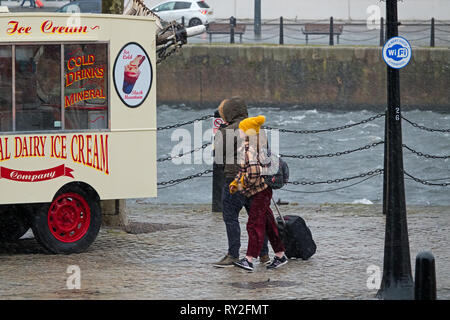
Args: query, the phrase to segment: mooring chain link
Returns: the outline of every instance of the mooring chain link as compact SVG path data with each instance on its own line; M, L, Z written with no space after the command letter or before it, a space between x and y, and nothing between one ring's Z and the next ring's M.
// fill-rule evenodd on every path
M212 142L209 142L202 145L203 146L194 149L188 152L181 154L180 154L176 156L171 156L164 158L157 159L157 162L161 162L168 161L175 159L180 158L186 155L191 154L195 152L199 151L206 148L212 144Z
M450 159L450 155L446 156L439 156L427 154L417 151L404 144L403 143L403 147L407 149L413 153L419 156L424 157L430 159Z
M160 186L175 184L189 180L200 177L206 174L211 173L214 171L211 169L209 169L202 172L196 174L190 175L186 177L178 179L168 180L170 181L158 182L157 185Z
M405 171L404 170L404 174L416 182L420 183L424 185L433 186L440 186L445 187L450 186L450 182L448 183L432 183L425 180L420 179L413 176L409 174Z
M385 171L382 169L375 169L377 170L366 172L368 173L363 173L355 176L330 180L322 181L292 181L288 182L288 184L299 185L308 185L325 184L329 184L345 182L351 180L355 179L362 178L369 176L377 175L382 173Z
M409 120L402 116L402 119L409 123L410 124L414 127L430 132L435 132L450 133L450 129L435 129L426 127L422 125L420 125L414 122Z
M280 132L288 133L307 134L314 134L324 132L333 132L342 130L367 123L375 120L384 116L386 115L384 114L379 114L377 115L369 118L353 124L350 124L333 128L326 129L312 130L296 130L286 129L276 128L265 126L261 127L264 129L271 130L277 130Z
M366 150L377 146L381 144L384 144L384 141L379 141L356 149L343 151L334 153L323 154L319 155L290 155L280 154L281 157L293 158L300 159L310 159L332 157L336 157L349 154L354 152Z
M200 118L192 120L182 123L160 127L157 128L158 131L163 130L171 129L180 127L186 125L191 124L197 121L201 121L206 120L210 118L214 117L214 115L207 115Z
M158 52L158 58L156 63L159 64L166 59L172 55L179 51L179 50L182 46L183 45L178 43L168 48L165 48Z

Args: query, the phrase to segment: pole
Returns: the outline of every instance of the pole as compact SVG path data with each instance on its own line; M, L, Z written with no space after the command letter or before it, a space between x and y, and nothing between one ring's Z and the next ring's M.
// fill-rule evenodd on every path
M384 19L385 18L381 17L380 22L380 46L384 46L385 41L384 38L385 33L384 28Z
M224 164L217 164L214 160L213 165L212 190L212 212L222 212L222 190L224 182ZM221 118L220 114L218 110L216 110L213 118ZM215 150L213 148L213 159L215 159L215 153L214 155Z
M254 19L254 31L255 37L261 37L261 0L255 0Z
M233 17L231 17L230 20L230 43L233 44L235 43L235 33L236 19Z
M279 40L279 44L282 45L284 44L284 26L283 17L280 17L280 23Z
M387 84L388 104L386 112L385 149L385 172L387 181L385 191L386 221L383 276L380 289L377 294L378 298L399 300L406 299L412 300L414 296L414 287L412 277L406 211L402 146L400 87L400 81L399 70L387 66ZM387 39L398 36L398 23L397 0L386 0L387 26Z
M430 47L435 47L435 18L432 18L431 21L431 34L430 43Z
M212 198L212 212L222 212L222 188L224 183L223 170L223 165L217 164L214 161L213 165Z
M332 46L334 45L334 28L333 17L330 17L330 32L329 32L330 34L329 45Z

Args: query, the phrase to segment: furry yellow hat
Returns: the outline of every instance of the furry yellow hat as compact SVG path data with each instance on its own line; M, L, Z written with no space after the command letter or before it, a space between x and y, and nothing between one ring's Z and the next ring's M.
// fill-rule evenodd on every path
M265 116L260 115L256 117L250 117L245 119L240 122L239 127L242 131L248 135L252 135L259 134L260 128L265 122Z

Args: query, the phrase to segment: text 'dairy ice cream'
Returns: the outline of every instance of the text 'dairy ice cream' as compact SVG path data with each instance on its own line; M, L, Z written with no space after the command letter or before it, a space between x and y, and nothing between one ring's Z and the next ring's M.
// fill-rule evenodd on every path
M146 56L138 55L129 64L125 66L124 71L123 93L129 94L131 93L137 80L138 79L141 72L140 72L139 68L144 61Z

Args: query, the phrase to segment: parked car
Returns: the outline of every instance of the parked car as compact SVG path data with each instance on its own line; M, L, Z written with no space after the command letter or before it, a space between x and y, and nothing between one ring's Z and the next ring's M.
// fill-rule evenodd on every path
M205 25L213 21L214 21L214 13L212 9L205 1L166 1L150 9L154 12L162 19L166 21L176 21L180 23L184 17L186 25L193 26L204 24Z
M102 1L100 0L75 0L59 8L58 8L56 12L69 13L102 13Z

